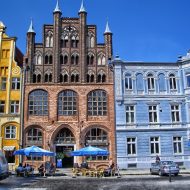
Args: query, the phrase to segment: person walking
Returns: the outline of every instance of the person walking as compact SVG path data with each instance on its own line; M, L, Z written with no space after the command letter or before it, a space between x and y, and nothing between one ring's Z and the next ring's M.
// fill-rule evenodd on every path
M156 163L159 163L160 162L160 158L157 154L156 156Z

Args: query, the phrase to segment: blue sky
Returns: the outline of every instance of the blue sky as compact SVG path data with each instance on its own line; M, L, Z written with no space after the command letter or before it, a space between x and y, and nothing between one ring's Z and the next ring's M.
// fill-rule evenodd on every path
M128 61L135 61L176 62L179 55L185 55L190 48L190 13L189 9L190 5L190 0L84 0L85 7L88 14L87 24L97 24L98 34L98 42L103 43L103 35L107 18L108 18L111 31L113 32L113 45L114 55L119 54L122 59ZM0 13L0 19L7 27L6 31L8 35L18 37L17 45L24 54L26 50L26 35L30 22L30 18L33 17L34 26L36 33L36 42L41 42L42 36L42 30L43 24L53 24L53 15L52 13L55 7L56 0L7 0L0 3L1 10ZM78 17L78 11L82 0L59 0L60 7L62 11L63 16L68 17Z

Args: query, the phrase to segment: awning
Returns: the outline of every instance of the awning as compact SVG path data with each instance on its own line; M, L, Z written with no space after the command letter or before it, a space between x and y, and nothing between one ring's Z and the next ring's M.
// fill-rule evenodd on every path
M13 151L15 148L15 146L4 146L3 149L5 151Z

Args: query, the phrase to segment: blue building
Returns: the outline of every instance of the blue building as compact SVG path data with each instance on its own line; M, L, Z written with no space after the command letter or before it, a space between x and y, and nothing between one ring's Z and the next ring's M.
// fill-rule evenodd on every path
M132 168L150 168L151 163L155 162L156 154L163 160L172 160L176 162L181 166L188 168L190 167L190 148L188 144L190 138L189 131L190 125L189 121L190 97L190 52L187 56L183 56L176 62L171 63L145 62L123 62L118 56L113 60L115 81L115 98L116 120L116 129L117 159L118 165L121 169Z

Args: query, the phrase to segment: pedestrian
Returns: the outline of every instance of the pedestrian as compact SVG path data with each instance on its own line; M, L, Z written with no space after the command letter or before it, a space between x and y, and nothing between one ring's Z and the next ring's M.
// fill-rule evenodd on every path
M160 158L157 154L156 156L156 163L159 163L160 162Z

